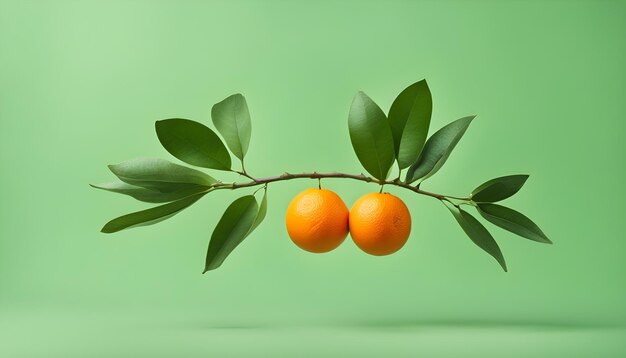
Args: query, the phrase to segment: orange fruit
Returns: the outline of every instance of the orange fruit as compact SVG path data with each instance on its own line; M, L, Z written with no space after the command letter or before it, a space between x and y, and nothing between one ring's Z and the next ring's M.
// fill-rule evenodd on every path
M367 253L378 256L387 255L395 252L402 248L408 239L411 228L411 219L409 211L405 204L397 197L388 193L371 193L363 196L355 202L350 210L349 217L349 223L350 233L353 240L358 247Z
M340 197L332 191L324 189L310 188L300 193L292 200L287 209L286 216L286 224L288 233L291 239L296 245L305 250L316 253L328 252L338 247L345 239L348 233L348 208Z

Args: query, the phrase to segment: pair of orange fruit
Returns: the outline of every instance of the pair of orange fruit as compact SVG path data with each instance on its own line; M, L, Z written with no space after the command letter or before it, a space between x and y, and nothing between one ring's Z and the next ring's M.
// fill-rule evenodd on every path
M310 188L300 193L292 200L287 209L286 216L286 225L289 236L296 245L309 252L320 253L331 251L339 246L350 233L354 242L360 249L369 254L379 256L392 254L402 248L408 239L411 228L411 218L407 207L399 198L388 193L368 193L357 200L349 211L346 205L340 197L332 191L324 189Z

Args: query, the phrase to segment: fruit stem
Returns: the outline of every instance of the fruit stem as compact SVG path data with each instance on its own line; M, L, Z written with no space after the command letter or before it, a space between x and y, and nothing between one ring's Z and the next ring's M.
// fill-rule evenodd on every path
M398 180L381 180L361 174L357 175L337 172L323 173L311 172L313 173L297 173L295 174L286 172L281 175L262 178L256 178L252 177L246 173L240 172L236 172L247 177L252 181L239 183L235 182L231 183L227 183L219 182L209 186L214 189L237 189L267 184L273 182L283 181L295 179L317 179L319 183L322 178L336 178L357 180L369 183L375 183L381 185L392 185L406 189L422 195L433 197L439 200L444 200L453 199L465 201L471 201L470 197L458 197L440 194L427 191L420 189L420 188Z

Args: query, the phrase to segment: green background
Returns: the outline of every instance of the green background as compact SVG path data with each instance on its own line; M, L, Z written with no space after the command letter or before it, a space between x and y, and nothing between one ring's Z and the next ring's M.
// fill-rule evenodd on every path
M625 3L604 1L514 2L381 2L21 1L0 1L0 335L1 357L58 356L346 356L486 356L623 356L626 352L626 308L624 216L626 81ZM181 214L158 225L107 235L98 232L107 219L147 206L129 198L88 188L88 184L113 179L105 165L147 155L174 160L159 144L153 129L155 119L185 117L209 123L212 104L237 91L246 95L254 122L247 168L256 177L312 170L362 172L348 138L347 115L352 96L362 89L387 110L396 94L410 83L426 77L434 98L432 130L468 114L478 115L445 167L422 188L462 196L487 179L505 174L530 173L528 184L507 204L531 216L556 244L550 246L527 241L493 227L511 271L506 274L465 236L445 207L435 200L389 187L408 204L413 218L413 234L404 249L389 257L373 257L360 252L350 240L328 255L312 255L297 248L287 237L283 215L291 197L316 183L305 179L270 185L268 215L264 223L216 271L200 275L210 233L229 201L252 190L214 192ZM322 185L339 193L349 207L362 194L379 189L376 185L343 180L324 180ZM237 177L215 172L222 181Z

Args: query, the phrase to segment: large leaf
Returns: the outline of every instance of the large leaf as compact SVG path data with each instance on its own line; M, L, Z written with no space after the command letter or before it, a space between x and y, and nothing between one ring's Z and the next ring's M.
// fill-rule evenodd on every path
M478 246L493 257L494 257L501 266L505 272L507 271L506 262L498 245L492 236L482 224L470 214L463 210L450 204L444 202L468 237Z
M173 216L194 203L207 193L199 193L170 203L121 216L110 221L101 229L101 232L106 233L113 233L127 228L150 225L160 222Z
M254 195L248 195L235 200L226 210L215 228L212 234L207 252L205 268L204 272L218 268L226 258L245 238L251 231L259 212L259 208Z
M534 222L524 215L510 208L495 204L483 203L478 204L478 211L488 221L504 229L520 236L534 241L551 244L552 243L539 227Z
M235 94L228 97L222 101L216 104L212 107L211 114L213 123L224 139L228 147L235 156L242 161L248 149L251 135L251 124L249 110L244 96L240 94Z
M114 182L98 184L91 184L89 185L95 188L130 196L140 201L152 203L159 203L168 202L184 198L188 196L202 192L207 191L208 187L195 184L191 184L187 187L183 187L177 190L169 192L162 192L133 185L118 181L119 182Z
M142 158L121 162L123 163L108 166L111 171L121 180L129 184L146 188L165 193L174 192L198 186L209 186L217 182L214 178L200 171L183 166L175 164L165 160L156 158Z
M161 143L166 150L175 157L182 161L192 165L221 170L231 170L231 159L228 151L216 133L201 123L186 119L174 118L156 121L155 126L158 138Z
M435 174L444 164L474 118L476 116L468 116L457 120L445 126L431 136L426 143L418 159L414 164L410 166L407 172L405 182L411 183L419 179L422 181Z
M349 130L352 145L359 160L363 166L371 175L380 180L385 180L394 161L395 157L393 138L389 124L384 113L375 102L362 92L358 92L355 96L351 106L348 120Z
M431 94L425 79L411 85L401 92L394 101L389 112L389 121L393 135L396 157L400 168L403 169L414 163L422 150L426 140L431 119L432 109L432 99Z
M528 175L510 175L489 180L472 191L472 199L476 202L496 202L512 196L519 191L529 177Z

